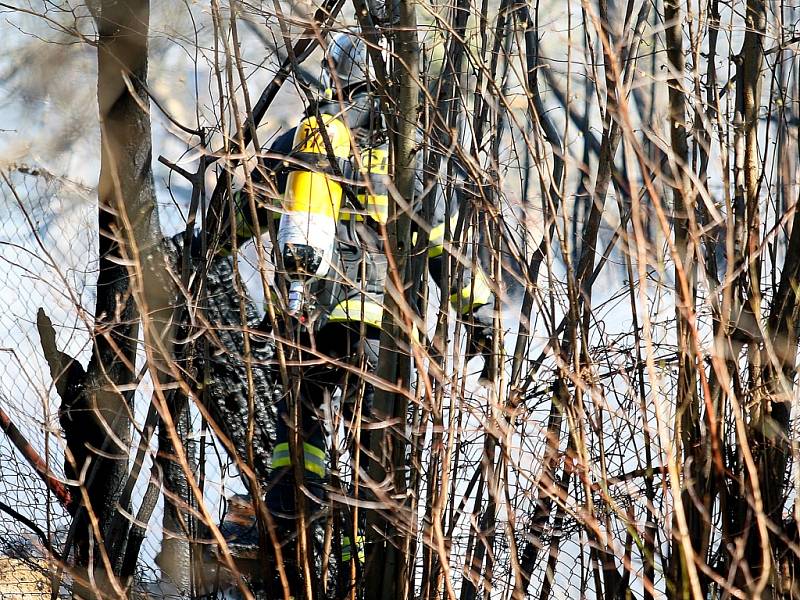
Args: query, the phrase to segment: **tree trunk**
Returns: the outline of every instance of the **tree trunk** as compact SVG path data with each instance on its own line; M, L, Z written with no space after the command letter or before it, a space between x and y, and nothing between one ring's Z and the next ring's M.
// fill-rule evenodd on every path
M683 31L679 4L673 0L668 0L664 6L666 48L670 72L668 86L671 154L670 159L673 196L675 249L678 258L675 262L678 375L675 426L679 445L675 455L680 462L678 469L688 468L684 481L695 488L693 493L684 489L681 498L687 531L681 531L673 537L671 576L675 598L689 598L690 589L687 563L693 560L682 540L683 536L689 535L694 551L703 554L708 532L703 515L695 504L695 499L706 497L704 448L700 448L700 410L696 384L695 353L691 322L695 307L694 245L691 236L691 224L694 211L694 199L686 172L689 167L685 107L686 93L683 88L685 61L682 41ZM676 532L682 527L677 516L672 525ZM701 577L702 590L707 586L705 579Z
M180 462L176 458L176 449L166 423L162 420L159 430L159 462L162 468L165 496L163 520L163 537L161 549L157 561L162 573L176 588L182 594L190 593L192 585L192 540L196 535L195 524L191 508L194 505L188 480L195 472L194 442L190 441L191 427L188 398L180 392L175 392L167 403L178 438L183 441L184 450L189 461L190 473L186 473Z
M97 568L96 585L76 587L76 596L97 597L105 579L118 591L118 585L110 571L119 571L120 552L105 552L105 535L116 511L118 499L127 474L133 393L123 388L134 384L140 309L143 296L152 300L143 306L162 306L166 303L153 301L164 295L163 280L153 283L152 272L164 269L158 251L161 235L155 201L151 165L150 123L143 83L147 76L149 4L147 0L120 2L105 0L97 7L98 49L98 100L101 131L101 167L98 190L99 268L92 357L81 384L68 386L78 393L62 395L60 415L67 439L68 454L66 469L68 476L81 478L84 494L78 489L73 494L75 565L85 569ZM96 564L90 565L90 554Z
M387 278L378 376L387 383L410 389L411 364L410 347L411 316L406 313L413 304L408 293L408 257L411 241L409 212L396 201L390 202L387 229L390 272ZM416 167L417 161L415 151L419 105L419 51L416 28L415 0L399 0L399 26L394 35L396 58L392 81L399 87L393 118L388 121L396 127L389 133L393 156L394 179L398 194L408 206L414 206ZM407 597L409 577L406 552L408 536L402 534L402 521L414 518L409 514L405 515L392 506L386 506L386 514L376 510L367 513L368 528L372 549L367 567L366 600L401 600ZM370 462L370 477L377 484L389 478L391 482L389 498L403 498L406 485L406 447L405 426L407 418L407 398L404 394L377 388L374 402L374 415L377 420L394 419L397 430L379 429L370 434L370 449L378 459Z

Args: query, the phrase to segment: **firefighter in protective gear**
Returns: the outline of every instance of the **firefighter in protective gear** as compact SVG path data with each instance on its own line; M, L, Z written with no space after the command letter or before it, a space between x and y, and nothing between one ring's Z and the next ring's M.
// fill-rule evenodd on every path
M372 383L353 375L355 369L374 371L377 366L384 286L388 268L381 228L387 223L389 158L387 139L378 101L371 91L372 72L365 42L356 35L344 33L330 39L322 64L323 98L303 116L297 126L276 139L267 150L261 168L252 175L258 190L270 176L279 195L278 202L257 196L259 222L279 216L277 240L284 270L289 295L285 312L302 322L309 356L317 364L304 368L300 385L301 429L305 505L321 504L328 467L324 433L319 416L323 399L341 390L346 422L354 398L361 393L364 419L368 420L373 394ZM470 351L476 354L490 349L494 298L483 271L476 265L459 272L458 285L444 290L458 314L471 324ZM279 420L266 496L267 507L278 525L292 533L297 491L293 476L289 417L286 405L279 405ZM446 229L456 229L458 201L448 215L444 198L436 198L431 222L420 225L429 231L429 263L432 276L438 280L443 261L449 258L444 238ZM341 560L363 560L363 546L358 538L351 545L347 527L342 539ZM246 198L238 199L237 232L244 239L253 233ZM421 205L422 172L415 201ZM487 357L483 374L488 374L490 362ZM419 213L413 221L420 223L423 217Z

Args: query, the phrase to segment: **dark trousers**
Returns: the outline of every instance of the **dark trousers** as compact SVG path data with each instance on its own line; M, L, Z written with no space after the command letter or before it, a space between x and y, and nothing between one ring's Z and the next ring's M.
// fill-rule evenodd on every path
M361 323L328 323L312 339L310 335L301 342L305 350L301 351L303 360L311 363L300 372L299 397L295 399L300 410L299 437L304 447L299 453L304 455L303 485L298 487L294 474L294 466L286 456L293 423L286 396L279 403L273 467L266 489L266 504L284 546L282 552L284 563L291 585L299 585L300 578L295 565L295 540L297 532L298 495L302 494L307 516L310 522L325 502L326 473L319 471L318 455L325 452L325 433L321 409L326 396L342 389L342 409L345 422L352 423L354 406L358 396L362 393L362 415L366 420L370 417L374 392L372 384L364 381L361 372L374 373L377 365L380 331L372 327L366 327L362 336ZM365 447L369 442L362 431L360 444ZM365 456L362 452L360 463L362 469L366 469ZM354 528L352 524L342 526L347 533ZM313 543L313 531L309 530L308 540ZM326 363L326 357L340 364ZM327 456L323 461L327 467ZM348 533L346 538L354 537Z

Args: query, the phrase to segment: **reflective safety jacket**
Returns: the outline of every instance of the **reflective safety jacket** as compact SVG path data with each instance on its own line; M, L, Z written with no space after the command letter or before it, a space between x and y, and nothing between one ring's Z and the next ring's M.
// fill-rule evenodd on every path
M286 214L298 210L324 213L321 217L335 220L335 240L324 274L315 278L311 287L318 313L314 318L315 328L336 322L360 322L379 328L382 321L383 293L388 267L380 226L387 223L389 202L388 187L389 163L388 143L373 133L381 117L368 94L356 94L343 112L338 102L324 102L317 106L329 138L326 143L316 116L305 116L299 125L275 139L265 154L264 171L273 178L279 197L269 198L271 186L265 186L263 171L254 171L253 180L257 195L257 213L262 233L269 218L281 218L278 239L285 228L295 226ZM455 310L483 329L491 329L494 297L482 267L472 260L474 253L469 248L480 240L473 239L471 244L460 245L459 263L471 265L454 271L447 293ZM420 204L412 226L418 231L423 228L429 232L428 257L431 274L439 281L443 263L450 254L444 232L456 230L459 202L454 199L448 212L443 194L438 193L434 203L430 222L423 222ZM242 240L253 235L247 199L241 190L237 195L237 237ZM323 233L324 222L306 217L305 224L311 242ZM417 198L422 195L422 173L420 168ZM315 200L320 204L318 209L313 206ZM297 200L298 195L310 197Z

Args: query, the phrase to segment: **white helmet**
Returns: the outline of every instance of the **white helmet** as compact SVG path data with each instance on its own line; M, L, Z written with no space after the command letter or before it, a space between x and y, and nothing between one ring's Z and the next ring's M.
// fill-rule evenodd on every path
M362 85L375 78L370 62L365 41L355 33L338 33L331 39L322 62L322 70L320 81L323 90L328 97L332 97L335 89L352 91L355 87Z

